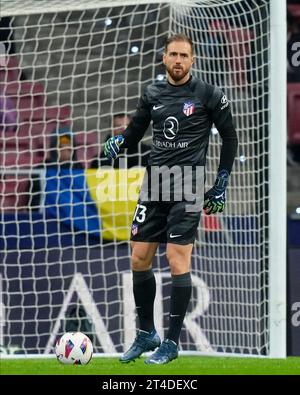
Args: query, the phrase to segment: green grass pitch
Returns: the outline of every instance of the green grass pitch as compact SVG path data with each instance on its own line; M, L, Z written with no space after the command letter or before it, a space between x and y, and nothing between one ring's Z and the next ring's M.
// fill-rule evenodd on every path
M144 358L141 358L134 362L127 364L121 364L117 358L98 358L94 357L89 364L84 366L76 365L61 365L55 358L45 359L0 359L0 371L1 375L8 375L12 374L17 375L140 375L212 375L300 375L300 357L289 357L285 359L238 358L232 357L217 357L179 356L179 358L166 365L158 366L149 366L144 364Z

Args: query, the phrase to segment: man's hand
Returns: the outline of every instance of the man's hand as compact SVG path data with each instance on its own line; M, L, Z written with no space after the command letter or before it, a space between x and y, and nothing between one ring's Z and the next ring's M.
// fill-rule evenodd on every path
M118 156L120 150L120 146L124 143L124 138L122 135L118 135L110 138L106 141L104 148L104 153L107 158L112 159L116 159Z
M203 208L206 214L208 215L224 211L226 199L226 188L228 184L229 174L226 170L223 170L218 173L218 175L214 185L210 190L205 193L204 198L204 203Z

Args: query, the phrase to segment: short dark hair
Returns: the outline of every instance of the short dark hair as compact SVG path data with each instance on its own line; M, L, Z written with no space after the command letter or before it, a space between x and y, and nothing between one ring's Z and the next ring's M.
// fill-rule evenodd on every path
M191 51L193 55L193 43L191 39L187 36L184 34L176 34L167 38L166 42L165 43L165 52L167 52L168 47L170 43L175 42L183 41L189 43L191 47Z

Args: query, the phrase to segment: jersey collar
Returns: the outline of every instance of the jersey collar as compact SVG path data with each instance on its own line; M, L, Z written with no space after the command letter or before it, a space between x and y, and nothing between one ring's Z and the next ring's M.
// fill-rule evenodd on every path
M167 80L168 85L172 87L177 88L182 87L187 85L191 82L192 78L192 76L190 76L190 77L184 84L176 85L175 85L171 83Z

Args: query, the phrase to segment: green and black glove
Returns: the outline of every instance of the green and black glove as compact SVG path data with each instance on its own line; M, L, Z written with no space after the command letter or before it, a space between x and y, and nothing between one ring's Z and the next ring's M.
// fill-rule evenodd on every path
M106 141L104 148L104 153L107 158L112 159L116 159L118 156L120 150L120 146L124 143L124 139L123 135L118 135L110 138Z
M224 211L226 199L226 190L228 183L229 178L229 174L227 170L221 170L218 174L214 186L204 194L204 203L203 208L206 214L208 215Z

